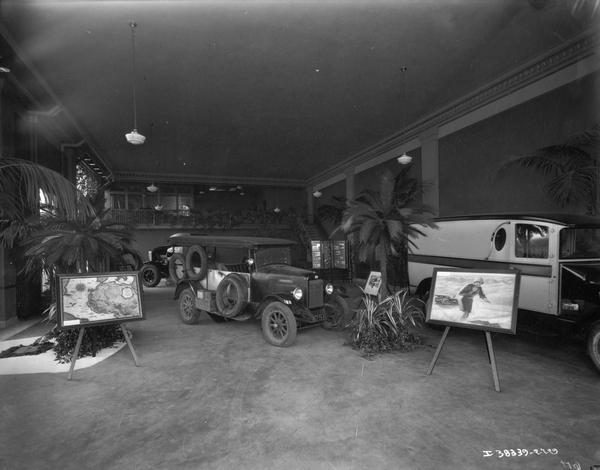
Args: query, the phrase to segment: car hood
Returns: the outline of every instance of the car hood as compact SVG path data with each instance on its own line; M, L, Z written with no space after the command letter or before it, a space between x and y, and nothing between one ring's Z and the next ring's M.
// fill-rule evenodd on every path
M311 270L296 267L284 264L268 264L270 265L265 265L257 269L258 272L270 274L279 274L287 276L296 276L313 278L317 277L315 272Z

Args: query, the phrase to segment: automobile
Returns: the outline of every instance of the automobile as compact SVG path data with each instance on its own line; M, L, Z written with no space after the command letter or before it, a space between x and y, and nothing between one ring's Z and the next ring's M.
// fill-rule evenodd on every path
M424 236L418 238L408 260L409 278L412 290L425 302L429 298L434 268L487 269L505 269L518 270L520 274L520 286L518 296L519 316L531 321L534 334L550 325L555 332L583 338L586 344L587 352L596 367L600 372L600 218L573 214L490 214L486 215L455 216L436 219L436 227L418 227ZM449 303L449 299L438 298L433 301Z
M263 337L269 344L280 347L287 347L295 342L298 330L308 327L319 325L325 328L333 328L350 319L351 314L347 303L339 290L319 277L315 271L294 266L291 262L293 241L279 238L200 235L176 235L170 237L170 244L183 247L182 254L174 258L184 258L184 276L177 281L174 297L178 302L180 319L186 324L197 324L203 311L216 322L254 320L260 320Z
M161 245L148 252L149 261L145 262L142 266L141 273L142 282L145 287L155 287L164 278L173 277L170 270L179 268L169 261L175 253L181 252L181 247L177 247L172 245Z

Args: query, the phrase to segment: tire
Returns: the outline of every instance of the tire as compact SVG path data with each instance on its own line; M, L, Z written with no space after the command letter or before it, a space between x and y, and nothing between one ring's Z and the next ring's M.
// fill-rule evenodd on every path
M185 269L188 278L194 280L201 280L206 277L208 270L208 258L205 249L198 245L191 245L188 249L185 255ZM196 261L199 260L199 266Z
M186 324L198 324L200 317L200 310L196 309L195 304L195 296L193 290L190 288L186 288L180 293L179 300L179 314L182 321Z
M175 253L170 257L168 266L169 270L169 276L176 282L185 278L186 273L185 268L185 259L181 253Z
M242 312L246 306L247 302L247 292L248 288L245 279L237 274L233 273L223 278L217 287L215 298L216 304L220 314L226 318L233 318Z
M324 306L326 317L325 321L320 325L325 329L341 329L347 326L352 319L352 313L345 299L338 294L332 294L327 300Z
M600 373L600 323L595 323L591 328L588 334L587 339L587 351L594 364Z
M278 301L273 301L266 306L263 310L261 320L262 333L265 340L272 345L279 347L286 347L291 345L295 342L297 334L297 323L292 311L288 306Z
M147 264L142 267L141 272L142 282L145 287L155 287L159 283L161 279L161 275L159 270L157 266L151 264Z

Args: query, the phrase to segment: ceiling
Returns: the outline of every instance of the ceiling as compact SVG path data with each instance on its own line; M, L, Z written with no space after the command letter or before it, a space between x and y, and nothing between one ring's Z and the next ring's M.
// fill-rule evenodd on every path
M65 116L117 177L132 173L202 181L223 180L291 185L300 185L438 109L592 27L599 0L423 0L217 1L5 0L0 3L1 32L27 67L29 73L22 72L11 53L0 59L26 88L33 89L31 70L44 85L46 93L36 97L40 111L48 111L49 119ZM132 89L135 76L138 131L147 137L145 145L131 146L123 136L134 128ZM135 75L132 74L132 19L135 23Z

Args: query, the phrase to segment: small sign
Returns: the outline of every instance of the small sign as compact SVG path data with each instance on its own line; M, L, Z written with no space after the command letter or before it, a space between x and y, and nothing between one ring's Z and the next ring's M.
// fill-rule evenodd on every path
M366 285L364 290L365 294L376 296L378 293L381 286L381 272L377 272L371 271L367 280Z

